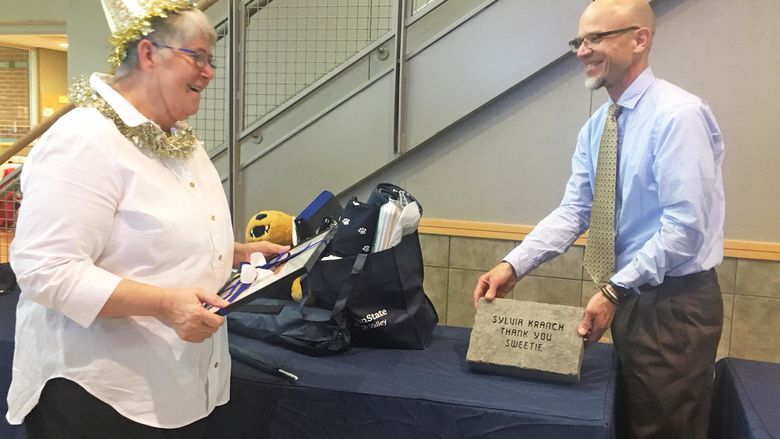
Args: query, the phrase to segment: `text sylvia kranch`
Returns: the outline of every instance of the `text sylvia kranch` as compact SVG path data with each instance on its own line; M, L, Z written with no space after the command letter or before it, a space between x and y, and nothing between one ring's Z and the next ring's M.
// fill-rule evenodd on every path
M493 315L492 323L498 325L500 335L506 337L504 341L504 346L508 348L536 351L543 351L544 341L553 341L553 334L550 332L559 332L564 330L565 326L563 323L552 321L518 318L520 317L502 316Z

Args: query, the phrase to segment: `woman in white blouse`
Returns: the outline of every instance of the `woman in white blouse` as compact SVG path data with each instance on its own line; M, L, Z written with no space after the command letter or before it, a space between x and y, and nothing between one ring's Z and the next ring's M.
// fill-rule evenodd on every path
M197 112L202 92L216 73L211 54L217 37L203 12L187 7L152 19L152 31L126 43L116 76L97 74L75 88L71 99L79 106L59 120L34 147L22 172L23 201L10 259L22 291L17 311L16 345L7 419L11 424L25 423L29 437L73 437L83 438L204 437L206 415L229 399L230 362L224 318L206 310L203 305L226 306L216 292L228 278L232 267L245 260L253 250L273 255L289 248L262 243L235 244L230 215L220 179L203 147L183 121Z

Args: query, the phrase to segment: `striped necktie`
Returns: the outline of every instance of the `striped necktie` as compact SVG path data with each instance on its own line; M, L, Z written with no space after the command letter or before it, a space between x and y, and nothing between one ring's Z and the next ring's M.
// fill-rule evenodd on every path
M615 207L617 160L617 119L622 108L616 104L612 104L609 108L601 138L598 156L594 196L590 220L589 234L584 257L584 266L595 283L599 284L607 282L613 273L615 266Z

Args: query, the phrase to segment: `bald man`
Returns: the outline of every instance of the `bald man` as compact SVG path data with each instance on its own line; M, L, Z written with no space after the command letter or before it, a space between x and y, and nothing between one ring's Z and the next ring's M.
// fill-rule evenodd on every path
M709 107L699 98L653 75L648 59L655 29L653 13L646 0L595 0L585 10L580 19L577 37L569 43L585 67L585 85L590 89L606 88L610 100L598 109L580 131L572 161L572 171L561 205L536 226L524 241L491 270L480 277L473 294L475 307L482 296L489 300L506 295L522 277L547 260L563 253L590 225L601 139L609 116L614 121L609 132L617 134L617 171L614 196L614 269L596 284L596 292L587 304L578 332L588 345L599 340L610 324L619 364L619 388L625 389L625 401L618 399L618 424L626 420L626 436L641 438L706 438L714 371L714 361L722 328L723 312L722 298L714 269L723 259L724 196L721 172L724 146L718 126Z

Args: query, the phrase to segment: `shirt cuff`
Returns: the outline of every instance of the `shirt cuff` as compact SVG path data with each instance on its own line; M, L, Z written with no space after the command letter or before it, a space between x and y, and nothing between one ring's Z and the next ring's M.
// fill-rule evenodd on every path
M514 268L516 276L518 280L525 276L529 272L535 268L533 261L520 246L517 246L501 260L507 262Z
M610 281L620 287L628 289L633 289L645 283L641 276L640 272L636 269L635 265L632 263L622 269L611 278Z
M90 266L76 284L73 295L68 300L64 302L62 307L61 312L81 326L86 328L95 320L105 304L122 279L118 276L100 268L95 266Z

